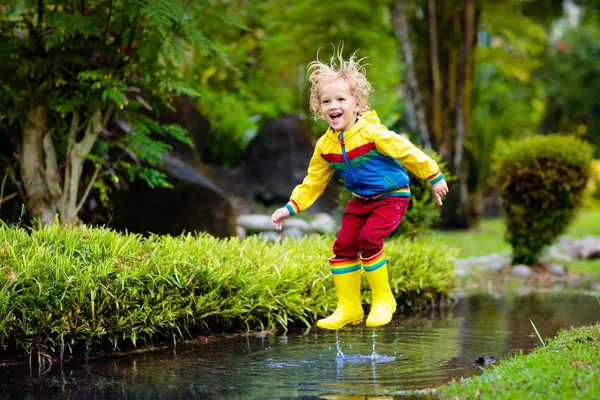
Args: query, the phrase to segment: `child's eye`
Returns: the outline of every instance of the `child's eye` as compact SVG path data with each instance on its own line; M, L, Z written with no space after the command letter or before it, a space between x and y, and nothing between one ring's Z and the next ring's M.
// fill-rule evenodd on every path
M339 98L338 101L345 101L345 98Z
M326 104L330 103L329 102L329 100L325 100L321 103Z

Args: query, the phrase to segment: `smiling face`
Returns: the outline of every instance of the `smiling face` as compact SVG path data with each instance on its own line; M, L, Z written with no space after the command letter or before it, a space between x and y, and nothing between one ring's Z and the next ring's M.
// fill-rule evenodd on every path
M335 132L346 131L352 127L356 121L357 115L361 108L360 104L357 98L351 94L349 83L343 79L337 79L331 82L323 84L320 90L320 109L323 117Z

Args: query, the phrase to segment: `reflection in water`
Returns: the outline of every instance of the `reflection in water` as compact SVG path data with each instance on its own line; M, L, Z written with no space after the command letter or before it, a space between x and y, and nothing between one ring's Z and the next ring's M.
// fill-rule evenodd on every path
M543 337L553 336L560 328L596 323L600 318L600 307L593 296L557 294L499 295L478 294L462 298L452 309L436 310L425 315L397 315L390 325L373 329L358 325L333 332L314 329L308 332L292 331L282 335L239 339L204 345L179 346L177 353L165 351L95 360L86 366L70 364L54 368L42 378L32 378L28 368L0 368L0 398L136 398L170 399L203 398L251 399L256 398L341 398L373 396L392 398L407 390L436 387L454 378L476 374L481 370L473 361L482 356L504 357L522 349L528 350L536 346L538 340L529 321L530 317Z

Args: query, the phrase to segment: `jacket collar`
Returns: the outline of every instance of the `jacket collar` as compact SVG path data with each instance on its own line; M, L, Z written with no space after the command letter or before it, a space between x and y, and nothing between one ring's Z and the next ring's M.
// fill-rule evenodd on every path
M366 125L372 123L380 124L380 120L375 110L371 110L362 114L359 118L350 129L344 132L344 139L347 140ZM338 137L341 132L335 132L330 126L325 134L332 136L337 140Z

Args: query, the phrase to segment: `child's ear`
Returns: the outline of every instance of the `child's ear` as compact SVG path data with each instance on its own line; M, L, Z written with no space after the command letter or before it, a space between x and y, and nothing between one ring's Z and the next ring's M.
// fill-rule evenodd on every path
M359 113L362 107L362 104L359 102L357 102L355 107L354 112Z

